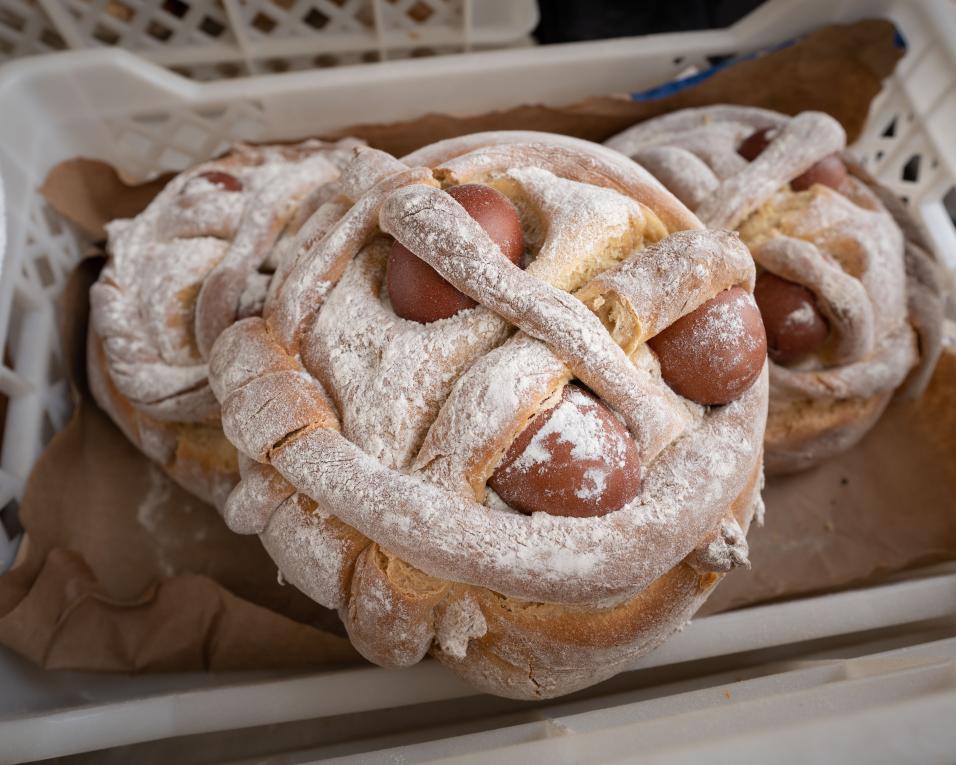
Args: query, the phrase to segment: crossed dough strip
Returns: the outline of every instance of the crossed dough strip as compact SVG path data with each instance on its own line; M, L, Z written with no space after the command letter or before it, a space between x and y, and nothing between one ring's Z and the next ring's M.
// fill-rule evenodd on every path
M745 532L759 498L761 435L765 417L767 372L735 403L714 411L691 405L664 387L644 340L730 285L753 286L753 263L735 235L707 231L640 168L612 152L573 139L524 133L488 134L445 142L417 154L438 167L410 167L374 150L362 151L343 175L338 196L318 211L280 265L263 318L240 321L220 335L210 359L210 382L222 405L224 429L243 453L242 480L224 509L230 528L260 536L287 579L326 606L339 608L354 643L368 658L388 666L408 666L430 650L485 690L522 697L552 696L600 680L661 640L690 615L722 573L746 561ZM602 398L635 401L618 376L636 378L665 416L662 420L633 404L629 426L651 436L642 491L628 507L601 518L528 517L491 505L484 484L514 436L575 374L585 375ZM397 318L381 297L387 243L378 232L389 231L481 304L446 320L420 325ZM435 181L484 182L506 190L518 206L539 257L524 272L507 266L499 250L453 199L437 192ZM612 250L624 263L594 278L579 264ZM589 304L618 305L600 320L577 299L547 284L580 290ZM648 426L660 421L678 424L667 439ZM667 282L656 296L646 283L650 275ZM575 259L573 249L590 240L598 243ZM665 210L672 227L663 226L657 210ZM577 238L571 219L586 229Z
M771 406L766 441L768 470L783 472L804 468L851 446L870 428L909 373L911 396L926 384L940 347L941 303L931 260L924 249L907 241L904 272L904 240L894 220L906 218L897 201L892 216L878 197L890 197L852 161L842 153L850 173L838 191L817 184L805 192L790 192L788 182L828 155L842 151L845 141L841 127L827 115L810 112L791 117L748 107L718 106L685 110L640 124L609 140L607 145L644 163L710 226L738 228L759 266L810 289L831 326L831 339L817 357L788 368L771 362ZM767 148L750 163L737 153L738 146L757 129L777 130Z
M295 232L305 220L303 210L314 211L358 143L350 139L333 144L311 141L289 146L235 146L227 156L198 166L175 177L142 213L133 220L117 220L108 225L110 260L91 291L91 329L88 362L95 397L136 445L194 494L221 505L236 479L235 454L219 429L219 405L208 386L205 356L216 335L236 319L262 311L269 276L259 272L283 231ZM242 188L223 188L236 180Z
M508 261L478 223L450 195L428 186L408 186L391 194L380 213L380 227L434 268L454 286L529 335L546 343L570 366L575 376L596 391L623 416L639 445L643 461L650 461L682 431L681 411L672 404L667 388L634 366L592 312L580 300L541 281Z
M917 334L919 342L919 361L896 393L907 398L918 398L928 385L942 350L946 290L940 268L934 256L928 235L897 196L874 178L851 156L844 152L842 158L849 169L877 197L899 226L904 236L908 319Z
M249 457L268 461L295 486L318 502L324 510L383 544L406 561L437 576L480 585L517 598L566 603L583 603L635 593L688 555L697 541L717 526L729 502L742 490L739 467L748 462L760 437L760 393L765 377L739 400L711 414L693 438L680 439L647 470L642 491L628 507L607 516L586 520L538 514L529 518L511 513L490 513L473 499L443 489L421 478L386 468L337 433L317 386L302 369L282 370L243 380L227 361L222 373L243 383L224 393L223 420L226 433ZM277 346L263 321L249 318L226 331L223 342L255 347ZM279 423L273 415L281 409L295 409L295 422ZM227 506L227 512L246 511L238 497ZM254 530L266 528L268 515L258 517Z

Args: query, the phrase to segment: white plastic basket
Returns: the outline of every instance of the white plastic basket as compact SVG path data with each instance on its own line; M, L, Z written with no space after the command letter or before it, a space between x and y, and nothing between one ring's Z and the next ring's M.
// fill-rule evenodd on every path
M0 5L0 60L45 51L113 46L127 50L199 80L432 55L488 47L505 47L525 40L539 19L535 0L4 0Z
M956 573L935 573L909 581L742 610L698 619L601 690L544 703L491 698L475 700L475 691L435 662L427 661L406 670L363 668L309 675L267 677L260 673L152 675L137 677L79 673L44 673L0 653L0 762L18 762L182 736L191 762L225 761L228 755L249 764L267 758L249 759L239 732L197 740L198 734L256 728L276 740L270 753L283 753L280 762L303 762L351 754L355 763L424 763L452 755L483 753L483 762L605 762L602 743L569 744L568 757L504 755L502 747L610 728L614 735L630 722L645 736L654 722L694 710L703 722L692 741L711 746L719 736L705 711L717 712L725 735L780 730L799 719L813 726L833 719L839 710L884 706L907 686L946 703L943 713L956 701ZM865 739L855 741L857 756L805 758L781 761L916 762L926 758L876 757ZM291 756L289 740L276 725L309 721L293 739L298 750L307 745L310 750ZM938 731L926 744L945 745L956 733L951 725L944 740L938 713L922 720ZM737 706L757 699L779 703L770 714L755 715L753 705ZM881 692L849 682L866 677L891 681ZM712 763L760 761L756 758L711 758ZM775 751L772 740L766 749L777 763L788 753ZM685 735L670 740L673 749L690 743ZM137 761L132 751L109 761ZM334 741L340 728L348 730L348 741ZM180 761L168 753L165 759L153 755L150 762ZM902 650L903 655L872 655L890 649ZM485 732L460 738L462 730ZM815 691L808 703L804 692ZM897 737L911 743L913 735Z
M85 244L72 228L52 215L36 191L48 170L58 161L79 155L107 160L134 178L144 178L206 158L234 140L292 139L356 123L403 120L431 111L472 113L529 103L561 104L601 93L635 91L667 81L690 66L706 67L708 57L752 51L829 23L883 15L896 22L908 46L907 55L872 108L866 131L857 146L871 172L907 199L951 267L956 266L956 236L944 202L956 199L956 14L952 0L773 0L731 29L394 62L386 66L344 67L201 84L184 79L121 50L100 50L21 60L0 69L0 169L7 205L7 251L0 274L0 334L5 350L0 369L0 393L9 398L0 463L0 507L20 496L26 476L50 435L66 422L68 404L56 334L54 300ZM230 696L202 696L216 714L175 715L176 701L157 697L141 708L136 727L96 729L98 717L77 709L96 695L46 696L47 675L15 674L9 685L46 708L66 706L54 717L18 707L34 727L0 724L0 751L20 729L44 743L43 756L151 738L275 722L297 715L330 715L354 711L354 701L340 692L341 673L303 679L310 693L322 696L324 707L236 705L235 699L256 699L264 686L269 699L287 698L283 685L254 686L230 685ZM863 631L861 614L880 620L880 628L956 613L955 589L924 579L914 583L918 590L892 593L925 605L925 609L875 607L883 593L874 589L799 602L791 608L752 609L753 617L713 617L696 622L689 634L708 635L706 640L677 639L652 657L650 662L683 662L764 645L784 645L807 638L806 625L813 624L813 638ZM466 693L430 666L404 673L398 686L384 670L364 669L380 696L367 702L374 707L416 702ZM111 680L105 699L135 699L164 686L155 679ZM0 571L11 561L15 544L0 531ZM178 690L209 685L204 675L179 680ZM70 720L71 739L52 735L50 725ZM759 641L771 625L776 631L772 643ZM755 636L762 619L778 620ZM106 682L86 677L86 688Z

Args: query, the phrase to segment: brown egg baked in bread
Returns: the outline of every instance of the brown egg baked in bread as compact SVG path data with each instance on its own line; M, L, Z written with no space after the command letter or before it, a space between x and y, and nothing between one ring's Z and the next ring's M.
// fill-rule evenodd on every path
M237 532L258 534L286 580L340 614L355 646L370 660L387 667L410 666L430 654L482 690L515 698L544 698L566 693L614 675L688 621L726 571L747 564L746 532L760 506L762 440L767 406L766 340L754 299L755 264L736 233L705 231L696 217L637 163L596 144L543 133L499 131L435 143L400 160L374 149L358 149L331 198L306 222L277 267L261 318L240 320L221 333L210 354L210 386L221 403L224 433L239 450L242 479L225 504L225 521Z
M906 238L897 222L908 218L900 203L878 185L845 152L845 133L828 114L808 112L792 117L752 107L714 106L680 111L642 123L610 139L606 145L639 161L712 228L736 229L753 254L759 269L755 294L766 327L770 359L770 407L765 444L767 472L790 472L806 468L852 447L873 425L897 390L916 396L927 383L941 348L942 298L929 249L911 223L904 223Z
M220 507L239 478L235 450L223 436L219 422L219 405L208 386L206 361L212 342L230 322L261 312L273 263L286 243L324 200L357 141L350 139L333 144L311 141L289 146L236 146L222 158L199 165L175 177L141 214L132 220L115 220L107 226L109 260L91 291L91 318L88 342L88 373L93 396L129 438L183 487L203 499Z

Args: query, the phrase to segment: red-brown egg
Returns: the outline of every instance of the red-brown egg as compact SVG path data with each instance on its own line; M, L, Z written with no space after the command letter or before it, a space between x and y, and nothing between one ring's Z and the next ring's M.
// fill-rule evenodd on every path
M763 367L767 351L767 342L759 311L752 296L740 287L734 287L720 293L690 313L682 317L648 341L659 360L663 379L675 392L695 402L706 405L722 405L736 399L753 384Z
M556 405L538 414L513 442L489 481L489 485L509 506L523 513L544 512L554 515L581 517L601 516L620 509L633 499L641 488L640 461L635 442L619 419L599 400L577 385L568 384Z
M771 359L780 364L787 364L797 362L809 354L819 350L825 344L829 331L828 322L818 310L814 294L807 288L764 270L757 280L754 295L762 316L767 338L768 352Z
M427 323L452 316L461 310L475 306L475 301L462 293L438 274L433 268L396 241L389 251L386 279L387 291L394 311L400 317L422 323ZM524 238L517 210L507 197L491 187L478 184L467 184L453 187L447 190L478 223L499 247L507 258L516 264L520 263L524 250Z
M220 171L207 171L195 176L201 178L223 190L229 192L240 192L243 188L242 182L236 177L228 173Z
M737 152L748 161L752 161L764 151L771 141L769 134L771 130L770 128L764 128L753 133L738 146Z
M838 191L847 176L846 164L836 155L832 154L815 163L805 172L791 181L791 188L796 191L806 190L817 184L823 185Z

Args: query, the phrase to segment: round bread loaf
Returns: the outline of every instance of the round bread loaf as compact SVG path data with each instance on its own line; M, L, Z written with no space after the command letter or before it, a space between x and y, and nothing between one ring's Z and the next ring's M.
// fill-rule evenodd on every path
M330 193L329 187L360 142L348 139L333 144L313 140L282 146L236 146L219 159L204 163L175 176L142 213L133 219L113 220L107 227L109 260L91 290L91 317L88 340L87 366L92 395L130 440L189 492L221 508L239 478L236 451L221 433L218 404L207 382L207 356L213 340L234 321L261 312L275 259Z
M827 114L808 112L792 117L752 107L714 106L679 111L639 124L608 140L607 145L640 162L694 211L706 226L738 230L761 270L755 297L764 317L770 353L770 409L765 443L767 472L791 472L809 467L851 447L866 433L901 386L913 396L925 385L940 351L942 299L932 257L899 202L886 193L844 152L846 138L840 125Z
M749 354L763 342L762 327L753 321L754 263L736 234L711 231L637 164L598 145L546 133L482 133L441 142L399 160L375 149L360 150L342 175L339 194L315 214L335 221L320 240L300 236L278 267L262 317L239 321L219 336L210 358L210 383L222 407L224 433L241 453L242 480L225 505L225 521L237 532L258 534L287 580L341 615L353 643L370 660L387 667L409 666L430 653L484 691L520 698L541 698L566 693L614 675L687 621L724 573L747 562L746 530L759 506L762 442L767 400L767 364ZM649 342L688 315L702 320L701 337L729 328L746 361L711 350L697 361L712 370L722 405L704 405L683 396L667 378ZM436 315L402 316L388 282L414 297L416 282L392 256L400 246L475 305ZM494 229L472 202L475 194L491 200L498 212L516 210L521 231ZM433 287L431 274L418 283L422 291Z

